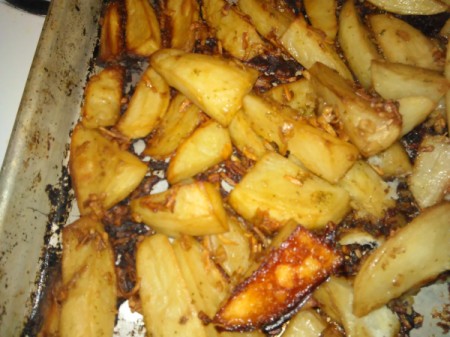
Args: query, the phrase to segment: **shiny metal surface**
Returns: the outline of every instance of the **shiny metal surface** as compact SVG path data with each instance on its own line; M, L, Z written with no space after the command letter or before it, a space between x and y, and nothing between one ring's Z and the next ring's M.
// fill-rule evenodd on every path
M46 280L46 266L49 262L48 250L45 249L53 238L46 234L47 229L53 226L55 230L64 220L70 204L69 186L61 183L63 178L64 166L67 155L70 132L78 116L85 82L96 41L99 14L102 1L89 1L67 0L52 3L46 20L33 63L0 175L0 336L20 336L25 322L36 307Z

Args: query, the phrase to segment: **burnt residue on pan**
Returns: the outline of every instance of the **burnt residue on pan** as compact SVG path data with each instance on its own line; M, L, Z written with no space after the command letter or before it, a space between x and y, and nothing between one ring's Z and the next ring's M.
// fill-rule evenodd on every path
M47 185L46 191L51 207L51 211L48 217L41 260L39 277L36 282L36 290L31 296L31 303L32 303L30 315L23 329L21 336L36 336L46 311L45 305L50 294L51 286L58 277L60 273L61 245L60 237L62 229L66 223L68 218L74 196L69 173L67 167L63 166L59 182L55 186Z

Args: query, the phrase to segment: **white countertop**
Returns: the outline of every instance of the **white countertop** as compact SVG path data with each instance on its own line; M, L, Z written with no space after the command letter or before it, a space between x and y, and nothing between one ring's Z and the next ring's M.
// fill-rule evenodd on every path
M44 21L44 17L30 14L17 9L6 4L4 0L0 0L0 44L1 48L0 57L0 165L2 164L17 112L33 58Z

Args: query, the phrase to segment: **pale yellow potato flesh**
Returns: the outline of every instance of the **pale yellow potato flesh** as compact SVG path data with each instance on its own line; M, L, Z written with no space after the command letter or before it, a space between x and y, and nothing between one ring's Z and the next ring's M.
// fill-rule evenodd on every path
M62 282L65 289L65 296L62 301L59 328L60 337L77 337L82 336L91 337L112 337L116 314L117 287L113 251L102 223L89 217L83 217L64 228L62 236L63 243L62 264Z
M181 49L187 52L191 51L193 49L195 42L195 25L198 24L200 19L198 2L195 0L168 0L166 5L171 24L171 35L170 44L171 48Z
M396 232L371 254L364 262L354 281L354 293L353 312L358 316L363 316L380 307L397 297L410 290L432 280L442 272L450 268L450 251L445 249L450 241L450 223L449 219L450 209L450 202L444 202L424 211L407 225Z
M387 11L398 14L415 15L428 15L440 13L448 10L448 3L447 5L437 0L376 0L367 0L376 6Z
M307 14L312 26L324 32L327 37L328 41L334 42L338 29L338 24L336 14L336 8L337 4L335 0L304 0L303 3Z
M156 71L166 80L168 84L178 90L201 108L204 112L224 126L228 126L235 114L241 107L243 98L252 88L257 78L258 74L255 70L247 68L233 60L227 60L223 58L200 54L186 53L180 50L172 49L162 49L155 53L151 58L151 64Z

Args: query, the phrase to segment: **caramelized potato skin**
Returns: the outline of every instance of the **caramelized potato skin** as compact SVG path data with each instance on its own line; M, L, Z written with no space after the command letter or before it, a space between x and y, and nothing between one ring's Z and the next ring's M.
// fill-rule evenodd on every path
M307 230L299 225L286 240L277 248L269 252L260 266L255 272L236 287L229 298L216 314L214 321L221 329L236 331L275 327L280 325L291 316L295 311L309 296L314 288L326 279L340 264L342 260L339 254L316 238Z

